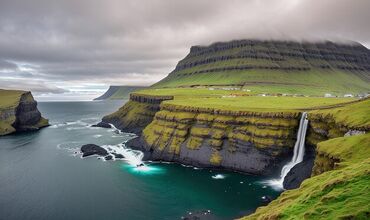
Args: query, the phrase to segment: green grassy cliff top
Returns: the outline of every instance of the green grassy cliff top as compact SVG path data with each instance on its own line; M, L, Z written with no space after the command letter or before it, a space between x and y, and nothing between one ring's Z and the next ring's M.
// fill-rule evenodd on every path
M249 219L370 219L370 150L369 145L370 141L370 133L356 136L336 138L319 144L318 151L322 151L333 157L339 157L342 164L335 169L310 178L303 182L300 188L286 191L268 205L257 209L255 213L242 219L246 220Z
M174 89L158 89L142 90L134 93L136 94L153 95L174 95L174 100L163 102L167 104L198 108L211 108L224 110L241 111L245 111L249 110L254 111L278 111L297 110L301 111L307 109L311 109L326 106L330 106L353 101L357 99L351 98L334 98L312 97L301 97L279 96L257 96L253 93L241 90L212 90L204 88L178 88Z
M0 89L0 109L2 109L14 107L17 105L20 98L22 94L26 93L26 91L16 90L6 90Z

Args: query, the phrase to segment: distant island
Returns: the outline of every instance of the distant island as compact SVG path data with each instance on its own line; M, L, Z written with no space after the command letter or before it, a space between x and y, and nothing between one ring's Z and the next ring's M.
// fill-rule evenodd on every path
M24 131L37 130L41 128L49 125L48 120L42 117L41 114L37 108L37 103L34 99L30 91L12 90L6 90L0 89L0 136L10 134L16 132Z
M127 99L129 98L129 94L132 92L143 89L148 88L144 86L110 86L108 90L102 95L94 99L95 100L110 100Z

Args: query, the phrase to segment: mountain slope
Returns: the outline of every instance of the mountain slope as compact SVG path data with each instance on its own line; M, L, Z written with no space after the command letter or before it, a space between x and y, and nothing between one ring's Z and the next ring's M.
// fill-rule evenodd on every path
M95 100L117 99L128 99L130 93L139 90L147 88L143 86L110 86L108 90L102 95L94 99Z
M318 43L305 43L278 41L240 40L228 42L218 43L207 46L195 46L191 48L189 53L166 78L152 86L156 88L171 87L218 86L227 86L240 87L270 92L307 94L312 95L321 95L329 93L342 95L346 93L364 93L370 91L370 50L358 43L344 44L338 44L330 42Z

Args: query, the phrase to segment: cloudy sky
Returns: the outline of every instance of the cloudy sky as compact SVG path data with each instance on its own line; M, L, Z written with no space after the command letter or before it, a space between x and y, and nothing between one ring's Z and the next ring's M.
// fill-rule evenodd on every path
M38 100L85 100L93 98L102 93L111 85L149 85L165 77L188 52L191 45L206 45L216 41L226 41L234 39L259 38L268 39L319 40L354 40L370 48L370 0L226 0L222 1L214 0L76 0L0 0L0 88L31 90Z

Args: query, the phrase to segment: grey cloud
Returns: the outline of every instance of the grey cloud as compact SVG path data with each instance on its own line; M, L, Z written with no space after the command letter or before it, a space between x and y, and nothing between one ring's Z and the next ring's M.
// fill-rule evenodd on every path
M133 0L109 0L105 1L95 0L38 0L32 1L22 0L1 0L0 5L0 67L12 64L6 61L12 61L31 65L33 79L51 86L70 85L81 83L104 83L118 82L125 84L140 82L150 84L167 75L175 66L178 61L186 55L191 45L208 44L217 41L248 38L314 40L332 39L337 40L353 40L370 46L370 31L368 27L370 3L368 0L279 0L231 0L227 1L217 0L190 0L184 1L162 0L141 1ZM0 85L4 85L5 78L0 76ZM27 81L31 76L23 76L23 80ZM15 71L16 66L7 66Z
M4 60L0 60L0 71L13 71L18 69L18 66L14 63Z

